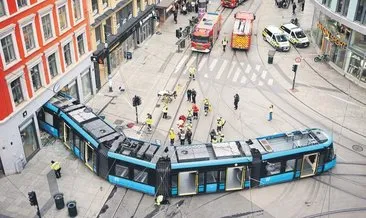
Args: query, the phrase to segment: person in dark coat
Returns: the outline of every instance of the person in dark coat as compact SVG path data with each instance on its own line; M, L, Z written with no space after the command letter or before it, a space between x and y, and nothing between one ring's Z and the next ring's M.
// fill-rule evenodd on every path
M210 141L214 140L213 139L217 134L216 130L214 129L212 129L210 133Z
M296 5L294 2L292 7L293 11L293 15L295 15L295 11L297 6Z
M234 96L234 107L236 111L238 107L238 103L240 99L239 95L236 93Z
M301 6L301 11L305 11L304 10L305 1L304 1Z
M196 97L197 93L196 93L195 89L192 89L191 91L192 103L196 104Z
M187 92L187 101L191 102L191 95L192 93L191 89L188 89Z
M186 135L187 141L189 145L192 144L192 132L190 128L187 128L186 133Z

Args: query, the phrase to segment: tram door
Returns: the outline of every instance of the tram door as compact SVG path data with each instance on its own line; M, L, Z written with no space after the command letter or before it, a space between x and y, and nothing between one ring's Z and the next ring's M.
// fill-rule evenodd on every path
M225 190L227 191L243 189L244 187L245 170L244 167L228 167L226 171L226 181Z
M72 131L70 127L64 122L63 123L63 127L62 125L63 131L63 144L69 149L71 149L70 142L70 132Z
M96 163L96 155L95 150L91 147L90 143L86 142L84 142L85 150L85 160L84 158L86 166L92 170L92 171L96 171L94 169L94 167Z
M301 171L300 178L308 177L311 176L315 175L318 163L319 153L315 153L311 154L308 154L303 156Z
M191 171L187 172L182 172L178 174L178 195L181 196L188 195L192 195L197 194L198 190L198 171Z

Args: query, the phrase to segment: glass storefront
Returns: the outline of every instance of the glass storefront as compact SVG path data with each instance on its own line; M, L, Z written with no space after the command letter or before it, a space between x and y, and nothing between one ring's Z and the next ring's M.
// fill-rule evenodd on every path
M116 69L125 59L125 52L130 51L132 51L134 48L134 36L132 33L130 36L115 49L110 53L111 66L112 70ZM107 64L105 60L104 65L105 69L107 69Z
M74 80L69 84L62 88L61 91L75 98L75 99L79 99L78 90L78 86L76 78L75 80Z
M39 149L39 145L38 143L36 130L33 118L29 120L29 121L19 128L24 151L27 162Z
M88 71L81 76L82 86L83 91L84 101L89 100L92 95L92 90L91 77L89 69Z

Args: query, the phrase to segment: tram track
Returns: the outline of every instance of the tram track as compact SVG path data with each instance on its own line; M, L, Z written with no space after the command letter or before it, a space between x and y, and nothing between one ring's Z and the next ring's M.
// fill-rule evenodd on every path
M357 208L351 208L336 210L332 210L327 212L314 214L302 217L305 218L313 218L327 216L329 217L329 215L341 214L348 213L361 212L366 211L366 207L361 207Z

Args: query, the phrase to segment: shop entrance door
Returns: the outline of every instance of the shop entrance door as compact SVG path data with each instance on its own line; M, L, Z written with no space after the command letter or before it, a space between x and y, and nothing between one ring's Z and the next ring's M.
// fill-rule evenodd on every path
M96 157L94 149L93 149L89 143L84 142L85 150L85 162L86 166L92 170L93 172L94 170L94 166L96 163Z
M70 143L70 134L71 130L69 126L65 123L63 123L63 142L65 146L69 149L71 149L70 146L69 141Z
M331 52L333 43L330 42L328 37L323 37L323 41L321 49L323 54L327 54L330 58L331 56Z

